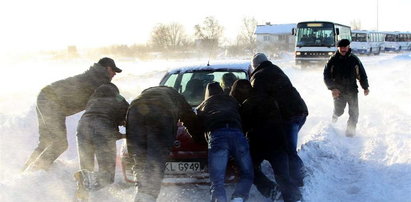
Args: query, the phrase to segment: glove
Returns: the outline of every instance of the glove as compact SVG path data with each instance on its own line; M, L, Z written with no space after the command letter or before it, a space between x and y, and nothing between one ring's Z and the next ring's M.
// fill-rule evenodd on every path
M337 89L332 89L331 92L332 90L332 94L333 98L338 98L339 97L341 92Z

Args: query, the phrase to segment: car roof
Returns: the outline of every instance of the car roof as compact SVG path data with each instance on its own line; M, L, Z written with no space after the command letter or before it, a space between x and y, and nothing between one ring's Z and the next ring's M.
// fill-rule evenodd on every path
M208 65L207 63L201 64L189 65L183 66L176 68L174 68L168 71L169 74L182 73L198 71L208 71L206 70L214 71L218 71L227 70L231 71L236 70L241 71L248 72L250 68L250 62L248 61L226 61L224 62L219 62L215 63L211 62Z

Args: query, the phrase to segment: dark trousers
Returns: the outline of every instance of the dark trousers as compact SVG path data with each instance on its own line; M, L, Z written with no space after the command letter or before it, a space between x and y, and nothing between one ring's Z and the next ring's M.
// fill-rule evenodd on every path
M347 104L348 104L348 108L349 118L347 124L350 127L355 127L358 121L359 114L358 99L358 93L343 93L345 94L341 94L338 98L334 98L334 116L338 117L342 115Z
M304 164L300 157L298 155L297 151L298 133L304 124L306 120L306 115L300 115L302 116L297 116L293 117L289 120L283 123L283 125L286 135L287 147L287 151L289 163L289 167L290 175L291 180L299 186L303 186L304 172Z
M89 171L94 171L95 163L95 158L98 165L97 179L100 186L99 188L103 187L114 182L116 161L116 144L115 129L109 127L113 125L110 120L103 119L98 117L82 117L79 123L77 131L77 141L79 157L80 167L81 169L85 169Z
M40 93L37 99L37 105L36 109L37 113L39 129L39 142L37 147L26 162L23 169L29 167L33 169L48 169L55 160L68 148L68 144L66 132L66 127L65 122L66 116L61 112L61 108L58 104L53 101L47 99L44 94Z
M249 131L250 152L254 167L254 184L259 192L266 197L273 197L273 191L277 190L277 186L282 195L285 202L296 201L301 198L301 194L297 184L290 178L290 174L289 159L287 151L287 142L284 131L280 130L284 127L279 123L271 123L260 127L256 127L251 133ZM272 167L277 184L268 178L261 170L261 164L264 160L268 161Z
M140 193L148 194L156 198L157 198L161 188L161 184L164 174L165 164L167 160L174 141L177 129L177 120L174 120L168 112L156 106L140 104L136 104L130 108L127 117L127 141L128 151L134 160L133 172L137 181L138 191L136 196Z
M268 153L262 156L259 154L257 158L256 155L252 155L254 166L255 171L254 176L254 184L261 194L267 197L273 197L272 194L273 190L277 190L276 186L278 185L278 188L282 195L284 202L291 202L299 200L301 198L301 194L297 184L294 183L290 177L289 169L288 156L286 152L282 151L277 151ZM267 160L270 164L274 172L275 179L277 183L277 185L272 181L262 172L261 168L261 164L263 160Z

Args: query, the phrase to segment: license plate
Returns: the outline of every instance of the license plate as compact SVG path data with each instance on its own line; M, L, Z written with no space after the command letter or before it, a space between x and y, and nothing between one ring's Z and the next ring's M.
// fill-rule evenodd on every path
M200 162L166 162L165 174L166 173L172 174L176 174L193 173L198 172L201 170L200 167Z

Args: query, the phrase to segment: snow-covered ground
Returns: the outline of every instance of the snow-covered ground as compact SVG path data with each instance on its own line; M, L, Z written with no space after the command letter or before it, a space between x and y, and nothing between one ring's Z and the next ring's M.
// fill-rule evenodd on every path
M350 138L345 137L344 132L348 115L344 114L335 125L330 123L333 108L331 95L324 85L322 77L322 67L304 69L294 68L292 58L273 61L286 72L308 105L310 113L306 123L300 133L299 145L301 149L299 153L306 165L309 174L302 191L305 201L315 202L330 201L374 201L411 201L411 109L409 105L411 98L411 53L400 54L383 54L379 56L361 57L369 77L370 95L364 96L361 91L359 95L360 115L357 136ZM21 173L20 169L37 144L38 138L37 120L35 110L36 95L42 87L54 81L83 72L94 62L83 59L67 61L37 60L16 62L4 65L0 69L3 74L0 84L1 88L0 95L0 202L41 201L71 201L76 187L72 174L78 169L75 141L75 132L80 113L67 118L69 149L62 155L48 172L41 171L30 173ZM118 60L116 64L123 69L123 73L117 75L113 81L118 87L129 102L144 89L158 84L166 69L184 64L190 64L191 61L176 62L168 61L147 62ZM163 202L174 201L209 201L208 185L186 185L184 186L163 186L159 199ZM125 182L118 170L115 184L92 194L91 201L132 201L134 188ZM248 201L266 201L253 186ZM229 184L227 193L230 194L233 188Z

